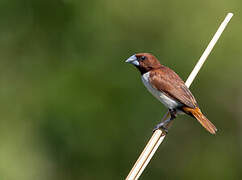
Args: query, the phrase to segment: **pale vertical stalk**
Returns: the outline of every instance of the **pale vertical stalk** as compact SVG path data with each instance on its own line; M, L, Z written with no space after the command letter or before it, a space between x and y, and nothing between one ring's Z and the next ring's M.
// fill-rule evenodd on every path
M219 39L221 35L228 23L231 19L233 15L232 13L228 13L224 20L219 27L217 31L210 42L202 55L196 65L186 81L186 83L185 83L187 87L191 87L190 86L192 82L195 78L210 53L218 40Z
M154 132L154 133L141 154L135 164L126 178L126 180L137 180L140 176L149 162L164 139L165 137L165 133L161 132L163 131L159 129ZM200 58L185 83L187 87L191 87L190 86L193 81L212 50L214 46L218 40L233 15L232 13L228 13L224 20L219 27L217 31L210 42ZM168 111L163 118L164 119L162 120L170 118Z

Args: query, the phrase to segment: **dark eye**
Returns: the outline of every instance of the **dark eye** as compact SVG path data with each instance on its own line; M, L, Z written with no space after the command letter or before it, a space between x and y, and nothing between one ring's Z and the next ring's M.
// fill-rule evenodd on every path
M146 58L146 56L141 56L141 60L145 60Z

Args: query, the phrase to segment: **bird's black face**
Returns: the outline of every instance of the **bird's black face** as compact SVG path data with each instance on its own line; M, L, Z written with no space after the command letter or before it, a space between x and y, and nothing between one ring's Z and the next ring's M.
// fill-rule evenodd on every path
M147 59L147 57L143 55L138 57L139 60L143 60Z
M125 62L133 64L135 66L140 66L140 61L143 61L148 60L148 57L144 55L138 54L134 54L136 55L133 55L126 60Z
M161 65L157 59L151 54L147 53L138 53L140 54L136 54L128 58L125 62L130 63L137 67L141 73L142 74L151 70L152 69L156 68L161 66Z

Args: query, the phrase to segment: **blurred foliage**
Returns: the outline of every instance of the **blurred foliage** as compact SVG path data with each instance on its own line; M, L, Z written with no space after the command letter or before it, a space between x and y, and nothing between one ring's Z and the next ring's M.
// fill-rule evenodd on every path
M136 52L150 52L156 55L161 62L175 70L183 79L187 77L209 41L228 11L236 13L191 88L205 114L219 129L217 136L211 136L193 119L187 116L178 117L164 143L142 175L141 179L222 179L242 179L241 164L242 156L242 124L241 119L242 93L241 68L242 70L241 31L242 27L241 14L242 1L237 0L225 1L193 1L189 0L179 1L144 1L114 1L110 0L96 1L56 0L0 0L0 7L0 111L1 115L0 128L0 179L5 180L17 179L21 180L94 179L124 179L149 138L153 128L159 121L166 109L145 90L138 73L133 67L124 63L125 59Z

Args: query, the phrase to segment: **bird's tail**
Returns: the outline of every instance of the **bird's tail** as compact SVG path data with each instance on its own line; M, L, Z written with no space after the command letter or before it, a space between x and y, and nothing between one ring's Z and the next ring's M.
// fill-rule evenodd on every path
M202 114L201 110L197 107L193 109L194 108L184 107L183 109L186 113L190 114L197 119L200 124L208 131L212 134L216 134L217 128Z

